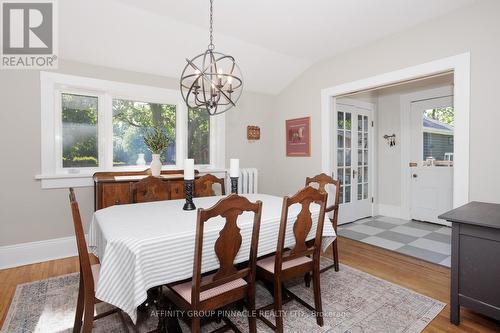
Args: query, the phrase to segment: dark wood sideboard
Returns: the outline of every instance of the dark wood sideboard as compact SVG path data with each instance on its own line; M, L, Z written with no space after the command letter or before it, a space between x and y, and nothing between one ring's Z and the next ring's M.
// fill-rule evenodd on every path
M439 216L439 218L452 222L452 239L451 278L451 312L450 321L457 326L460 321L460 306L466 307L487 316L500 320L500 204L496 204L477 202L472 202Z
M137 182L151 174L150 169L142 171L122 172L98 172L93 175L94 185L94 209L96 210L119 204L127 204L132 202L131 195L131 187L134 182ZM183 177L183 170L167 170L161 172L160 178L169 183L170 199L180 199L185 198L184 182ZM199 176L199 172L195 169L195 178Z

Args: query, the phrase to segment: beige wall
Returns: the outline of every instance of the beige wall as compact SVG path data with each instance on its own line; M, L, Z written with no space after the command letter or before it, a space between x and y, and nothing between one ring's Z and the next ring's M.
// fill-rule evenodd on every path
M273 192L280 194L293 192L302 184L306 176L319 172L321 168L320 93L321 89L369 77L442 58L470 51L471 57L471 103L470 126L470 199L494 202L500 202L498 191L500 176L498 169L500 162L499 148L494 138L500 119L496 98L500 85L498 81L500 74L500 21L498 17L500 10L500 1L482 1L477 4L451 13L442 18L429 21L397 34L379 40L373 43L342 54L314 65L298 78L277 97L276 104L274 135L275 162L272 167L278 171L273 178ZM308 158L285 158L284 135L284 123L286 119L311 115L312 119L312 156Z
M40 80L38 71L1 70L0 75L0 146L1 170L0 174L2 187L0 191L0 246L71 236L73 232L66 189L41 189L40 182L33 178L40 173ZM245 140L246 134L241 130L250 124L260 125L267 130L268 124L262 121L270 110L271 97L260 94L245 92L237 109L227 114L227 156L241 157L241 167L262 167L266 164L257 157L261 148L269 143L270 138L265 136L261 142L251 145ZM175 79L119 70L66 61L61 61L58 72L116 81L177 89L179 82ZM76 193L86 227L90 221L93 209L93 188L77 188Z
M258 186L259 192L266 193L272 191L268 180L272 178L274 174L272 152L270 149L273 145L272 138L273 125L271 119L274 112L273 107L274 97L266 95L246 93L240 100L237 108L226 113L226 166L229 166L229 158L240 158L240 168L257 168L259 171L259 178ZM256 141L249 142L247 139L247 125L252 125L259 126L261 130L261 139Z

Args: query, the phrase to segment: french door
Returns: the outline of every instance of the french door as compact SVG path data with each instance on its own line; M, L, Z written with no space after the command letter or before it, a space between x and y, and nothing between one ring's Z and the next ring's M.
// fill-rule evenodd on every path
M336 151L334 155L334 164L337 169L333 171L333 175L339 179L341 183L339 203L340 204L339 217L339 224L351 222L372 215L372 169L373 165L372 160L372 118L373 110L371 110L352 105L337 103L337 134L335 147Z

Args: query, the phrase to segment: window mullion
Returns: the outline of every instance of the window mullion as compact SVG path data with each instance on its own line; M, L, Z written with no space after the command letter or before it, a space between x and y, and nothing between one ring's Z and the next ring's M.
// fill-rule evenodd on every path
M188 111L186 106L183 102L176 105L176 168L183 168L184 163L184 159L188 158L188 144L187 140L188 136Z

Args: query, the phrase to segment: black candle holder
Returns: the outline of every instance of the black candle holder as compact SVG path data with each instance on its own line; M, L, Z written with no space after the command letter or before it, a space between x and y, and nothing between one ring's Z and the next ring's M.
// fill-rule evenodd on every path
M238 177L230 177L231 181L231 193L238 194Z
M185 184L185 189L186 201L183 207L183 210L194 210L197 208L196 207L193 201L193 194L194 180L184 180Z

